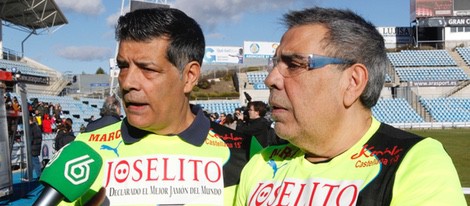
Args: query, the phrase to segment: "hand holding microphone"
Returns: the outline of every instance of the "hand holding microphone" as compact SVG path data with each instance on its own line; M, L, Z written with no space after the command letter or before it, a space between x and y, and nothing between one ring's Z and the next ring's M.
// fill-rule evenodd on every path
M102 163L102 159L99 154L83 142L78 141L74 141L60 149L46 166L39 180L45 187L41 194L33 205L36 206L44 206L57 205L64 200L70 202L74 201L87 192L96 179L101 169Z

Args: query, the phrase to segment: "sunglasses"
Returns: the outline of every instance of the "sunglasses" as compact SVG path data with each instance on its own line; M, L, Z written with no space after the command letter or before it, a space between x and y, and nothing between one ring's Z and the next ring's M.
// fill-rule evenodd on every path
M277 68L281 75L285 77L293 77L298 75L304 72L304 71L308 71L321 68L327 65L332 64L347 64L349 65L354 63L353 61L344 59L313 54L304 55L302 54L282 54L279 56L275 56L270 59L269 66L270 64L269 72Z

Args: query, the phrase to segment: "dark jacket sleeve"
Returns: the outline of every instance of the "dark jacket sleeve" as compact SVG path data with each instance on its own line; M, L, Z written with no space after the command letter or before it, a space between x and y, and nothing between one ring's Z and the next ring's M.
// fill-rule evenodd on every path
M264 147L268 146L268 140L267 140L269 125L267 120L263 118L257 118L259 119L251 120L245 124L238 124L236 128L237 131L246 135L255 136L260 144Z

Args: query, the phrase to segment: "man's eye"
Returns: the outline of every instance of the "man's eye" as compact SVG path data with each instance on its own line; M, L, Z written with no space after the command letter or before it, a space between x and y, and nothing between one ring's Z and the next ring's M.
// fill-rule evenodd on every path
M117 67L122 70L123 69L129 68L128 67L128 65L126 64L118 64Z
M296 62L286 62L286 66L287 65L289 69L298 69L303 67L304 65L300 63Z

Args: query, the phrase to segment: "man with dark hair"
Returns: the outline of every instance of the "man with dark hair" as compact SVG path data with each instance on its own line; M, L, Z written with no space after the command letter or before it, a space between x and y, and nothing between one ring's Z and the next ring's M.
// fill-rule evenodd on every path
M458 175L450 157L439 142L431 138L424 138L380 122L373 117L371 109L377 102L383 87L388 60L385 49L384 39L372 24L350 10L332 9L316 7L287 13L284 18L287 27L273 58L273 67L264 82L270 90L269 104L272 108L272 117L275 122L275 131L282 138L288 140L290 144L268 147L253 157L243 170L240 184L237 193L237 205L434 205L466 205Z
M251 136L255 136L260 143L264 147L268 147L268 131L271 124L265 117L267 110L267 106L264 102L260 101L252 101L247 104L248 112L248 120L244 120L244 115L237 115L237 122L236 131L237 131L243 134Z
M62 147L71 142L74 141L75 137L75 135L72 128L73 120L70 118L66 118L65 121L62 122L58 124L57 128L57 132L56 136L54 140L54 149L57 151L59 151Z
M189 105L190 93L199 80L205 48L204 36L197 22L179 10L171 8L157 8L136 10L120 17L116 29L116 37L120 44L116 60L120 71L118 79L123 108L126 114L124 120L89 132L79 134L76 140L87 144L103 157L103 166L98 177L88 192L72 204L80 205L88 202L109 205L184 205L188 204L207 205L232 205L241 170L251 154L257 150L255 139L241 138L221 131L233 131L218 124L212 125L199 106ZM130 196L124 196L128 191L143 191ZM107 190L98 190L104 186Z

